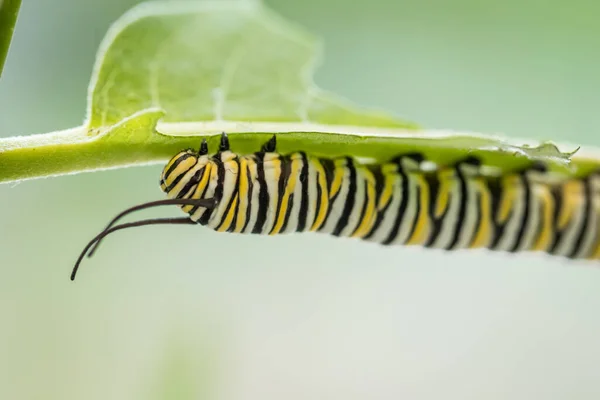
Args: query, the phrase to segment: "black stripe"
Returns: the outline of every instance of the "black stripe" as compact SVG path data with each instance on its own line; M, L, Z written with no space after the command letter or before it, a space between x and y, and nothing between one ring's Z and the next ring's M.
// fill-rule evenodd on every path
M393 199L393 191L391 196L388 202L382 210L377 209L379 202L385 188L385 177L382 171L382 165L371 166L370 168L375 178L375 182L376 204L375 202L377 216L375 221L370 230L364 237L364 239L369 239L375 234L384 218L386 210L387 210Z
M196 162L189 168L185 170L174 179L171 185L166 188L166 193L170 193L186 174L186 173L196 165L198 161L196 158ZM171 174L172 174L176 166L180 164L182 161L192 157L192 155L186 154L185 155L177 159L169 169L169 175L164 175L167 177Z
M168 170L164 172L164 177L167 178L170 176L180 163L186 160L191 157L193 157L193 155L188 153L184 153L176 159L171 165Z
M305 230L306 225L308 210L308 190L309 168L309 162L307 158L305 153L300 153L302 157L303 166L302 166L298 183L302 185L302 191L300 207L298 218L298 223L297 232L301 232Z
M226 232L234 232L237 223L238 215L240 207L239 188L240 177L242 172L241 171L241 166L238 157L236 156L234 161L236 162L238 167L237 170L238 171L236 179L236 186L234 191L234 195L238 198L236 203L232 221L230 226ZM235 197L232 196L232 202Z
M216 212L222 199L223 195L223 186L225 174L224 163L219 159L220 155L218 155L212 158L217 167L217 184L215 189L214 196L217 202L217 206L211 209L207 209L199 220L200 225L206 225L208 222L213 212Z
M524 208L521 220L516 239L512 247L509 251L512 252L516 252L519 248L526 230L527 223L530 218L530 213L529 209L531 204L531 198L530 185L523 174L519 174L519 178L521 182L524 193L523 194L523 203Z
M580 250L582 245L584 241L585 235L588 229L589 225L589 216L591 209L592 197L590 185L589 178L584 178L582 182L584 186L584 195L585 203L583 219L583 223L581 224L580 231L578 235L575 243L572 250L568 255L569 258L575 258Z
M553 220L553 226L555 234L554 239L548 251L549 253L553 254L557 251L562 238L564 233L564 231L559 230L558 225L560 213L562 207L563 199L563 191L561 185L557 185L552 188L551 192L555 207L554 211Z
M331 235L340 236L341 232L347 225L352 212L354 207L357 188L357 181L356 170L353 163L353 159L349 157L346 157L346 164L345 168L348 168L349 174L349 188L344 207L342 214L337 222L336 226Z
M468 187L464 176L459 164L455 169L456 174L454 175L457 177L459 184L459 189L460 193L456 194L459 196L460 203L458 213L458 217L455 224L454 229L453 236L451 241L446 248L446 250L451 250L455 248L459 241L461 230L462 232L464 222L465 222L466 211L468 204Z
M436 173L431 173L424 176L425 179L429 188L430 195L429 200L429 206L428 211L432 229L426 242L425 243L425 247L432 247L441 232L443 223L448 208L447 206L442 215L438 218L435 217L435 213L439 195L440 195L440 184L439 175Z
M499 179L494 179L488 182L488 188L490 193L491 203L490 208L491 220L493 228L493 237L488 247L490 249L496 249L505 231L505 224L510 218L510 214L505 223L501 224L497 222L498 220L499 209L501 200L504 193L504 189L502 185L502 180L498 178Z
M396 216L394 224L392 230L389 235L387 239L382 242L385 245L389 245L394 241L398 234L400 228L402 224L404 215L408 204L409 190L409 181L407 175L404 170L400 159L398 162L397 171L401 177L401 200L398 213Z
M201 199L205 198L206 193L210 184L210 178L209 180L205 186L203 191L198 198ZM195 206L190 210L189 215L192 215L196 213L199 207L200 206ZM206 165L203 169L203 172L201 177L199 181L203 179L205 173L209 173ZM211 168L213 167L215 166L211 166Z
M288 200L288 206L286 212L286 213L282 227L280 232L284 232L287 229L291 214L294 205L294 201L296 188L294 188L294 189L291 193ZM298 176L296 180L296 186L302 184L299 180L299 176ZM290 171L290 175L291 177L291 173ZM299 175L298 172L296 173ZM302 163L302 161L299 162Z
M329 194L331 191L332 184L334 175L335 165L334 161L330 159L319 159L318 162L320 163L324 170L327 184L327 190Z
M279 156L280 164L280 172L278 182L278 199L276 208L275 213L275 218L272 225L270 232L272 232L276 225L279 218L281 212L281 208L291 170L289 160L284 156Z
M292 192L289 197L288 201L288 205L282 226L280 232L284 232L286 230L290 217L294 203L294 193Z
M319 179L321 174L317 169L316 174L316 178L317 196L317 200L314 217L314 221L312 221L313 226L319 215L322 204L321 198L323 193L322 188L319 182Z
M180 192L174 197L177 198L182 198L193 188L198 185L198 184L203 173L204 168L202 168L197 170L184 186Z
M582 257L588 257L592 256L594 251L597 244L600 239L600 222L599 218L600 216L597 209L594 206L594 202L596 198L600 193L597 187L593 185L595 179L600 178L600 171L596 170L588 175L586 178L590 180L588 184L590 185L590 193L589 197L590 205L592 208L592 218L590 222L596 226L590 250L587 254L582 255Z
M248 183L248 189L246 213L246 217L242 232L246 232L247 227L251 218L252 212L251 214L253 199L253 188L254 184L252 178L250 166L250 163L255 163L254 159L248 159L246 167L246 171Z
M261 234L263 230L266 219L267 213L269 208L270 196L268 190L267 184L265 179L264 164L264 153L256 153L257 161L257 180L260 185L257 220L253 228L252 233L257 234Z

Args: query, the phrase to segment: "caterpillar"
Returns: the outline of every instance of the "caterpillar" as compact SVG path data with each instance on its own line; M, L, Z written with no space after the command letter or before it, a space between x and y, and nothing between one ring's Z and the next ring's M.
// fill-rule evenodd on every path
M168 199L141 204L126 210L114 218L107 227L86 246L76 263L71 276L73 281L81 260L88 251L91 257L103 238L114 231L131 227L154 224L199 224L220 232L274 235L298 232L319 232L341 237L351 237L387 245L413 245L448 250L480 248L506 252L538 252L574 259L600 259L600 171L576 178L552 176L540 162L513 173L495 174L487 170L477 158L469 157L448 166L431 165L420 153L408 153L379 164L362 163L351 157L321 158L298 152L283 155L276 152L276 134L258 152L241 156L231 151L228 136L223 132L217 153L209 157L207 142L203 140L198 150L187 149L173 156L163 169L159 184ZM119 219L134 211L162 205L177 205L188 217L152 219L116 225Z

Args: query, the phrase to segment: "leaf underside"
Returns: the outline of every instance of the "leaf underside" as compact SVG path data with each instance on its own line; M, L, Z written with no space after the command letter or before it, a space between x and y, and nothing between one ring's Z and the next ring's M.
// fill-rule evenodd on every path
M450 164L470 155L479 157L483 163L508 171L526 168L536 161L544 162L550 169L573 175L582 175L600 167L600 158L589 158L571 154L575 148L561 149L549 143L531 147L510 144L505 140L488 136L457 133L438 135L386 112L361 107L314 85L313 75L322 51L318 40L302 28L292 24L256 2L185 2L146 2L129 11L112 26L99 50L89 89L87 118L84 126L65 132L0 140L0 182L87 171L163 162L183 148L197 148L202 138L207 138L211 150L216 151L220 130L227 130L233 150L240 153L255 152L274 133L278 133L278 152L288 152L302 150L315 155L332 157L350 155L381 162L403 153L419 151L432 161L441 164Z

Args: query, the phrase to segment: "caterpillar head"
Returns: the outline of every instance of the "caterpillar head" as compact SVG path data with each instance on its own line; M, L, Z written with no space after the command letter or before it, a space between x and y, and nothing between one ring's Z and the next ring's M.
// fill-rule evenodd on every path
M163 169L160 180L160 188L166 193L168 198L187 198L193 194L193 187L197 186L199 180L202 175L207 164L209 164L209 157L205 154L201 154L193 150L189 149L180 152L170 159Z
M223 164L208 156L208 147L205 139L203 140L199 151L187 150L182 151L172 157L163 169L160 181L161 188L167 195L168 199L153 201L136 205L126 209L113 218L109 224L85 246L76 262L71 274L71 280L74 280L81 262L85 256L91 257L97 249L103 238L116 231L134 227L163 224L193 225L197 223L206 224L212 212L218 205L221 195L215 192L215 187L218 180L218 167ZM118 224L122 218L140 210L162 206L173 206L174 204L180 207L190 215L184 218L153 218L131 222ZM225 154L231 154L226 134L222 134L219 156L222 158ZM220 176L224 178L225 173L221 172Z

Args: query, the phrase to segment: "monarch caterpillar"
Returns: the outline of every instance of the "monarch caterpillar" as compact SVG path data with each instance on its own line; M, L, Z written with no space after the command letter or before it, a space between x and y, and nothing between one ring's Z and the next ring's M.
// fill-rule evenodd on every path
M83 257L91 249L89 256L93 254L101 240L110 233L130 227L155 224L201 224L220 232L264 234L272 235L286 233L312 231L388 244L417 245L445 250L479 248L508 252L536 251L569 258L600 259L600 171L576 178L552 176L543 165L538 163L522 170L506 174L495 174L485 168L477 158L469 157L450 166L433 166L419 153L404 154L381 164L361 163L349 156L332 159L313 157L301 152L284 155L277 153L275 134L256 154L238 155L231 151L227 135L223 132L218 152L209 157L207 141L203 140L199 150L184 150L173 156L163 169L159 185L169 199L146 203L128 209L117 215L103 231L88 243L76 263L71 276L72 281ZM189 217L153 219L115 225L118 220L134 211L162 205L178 205Z

